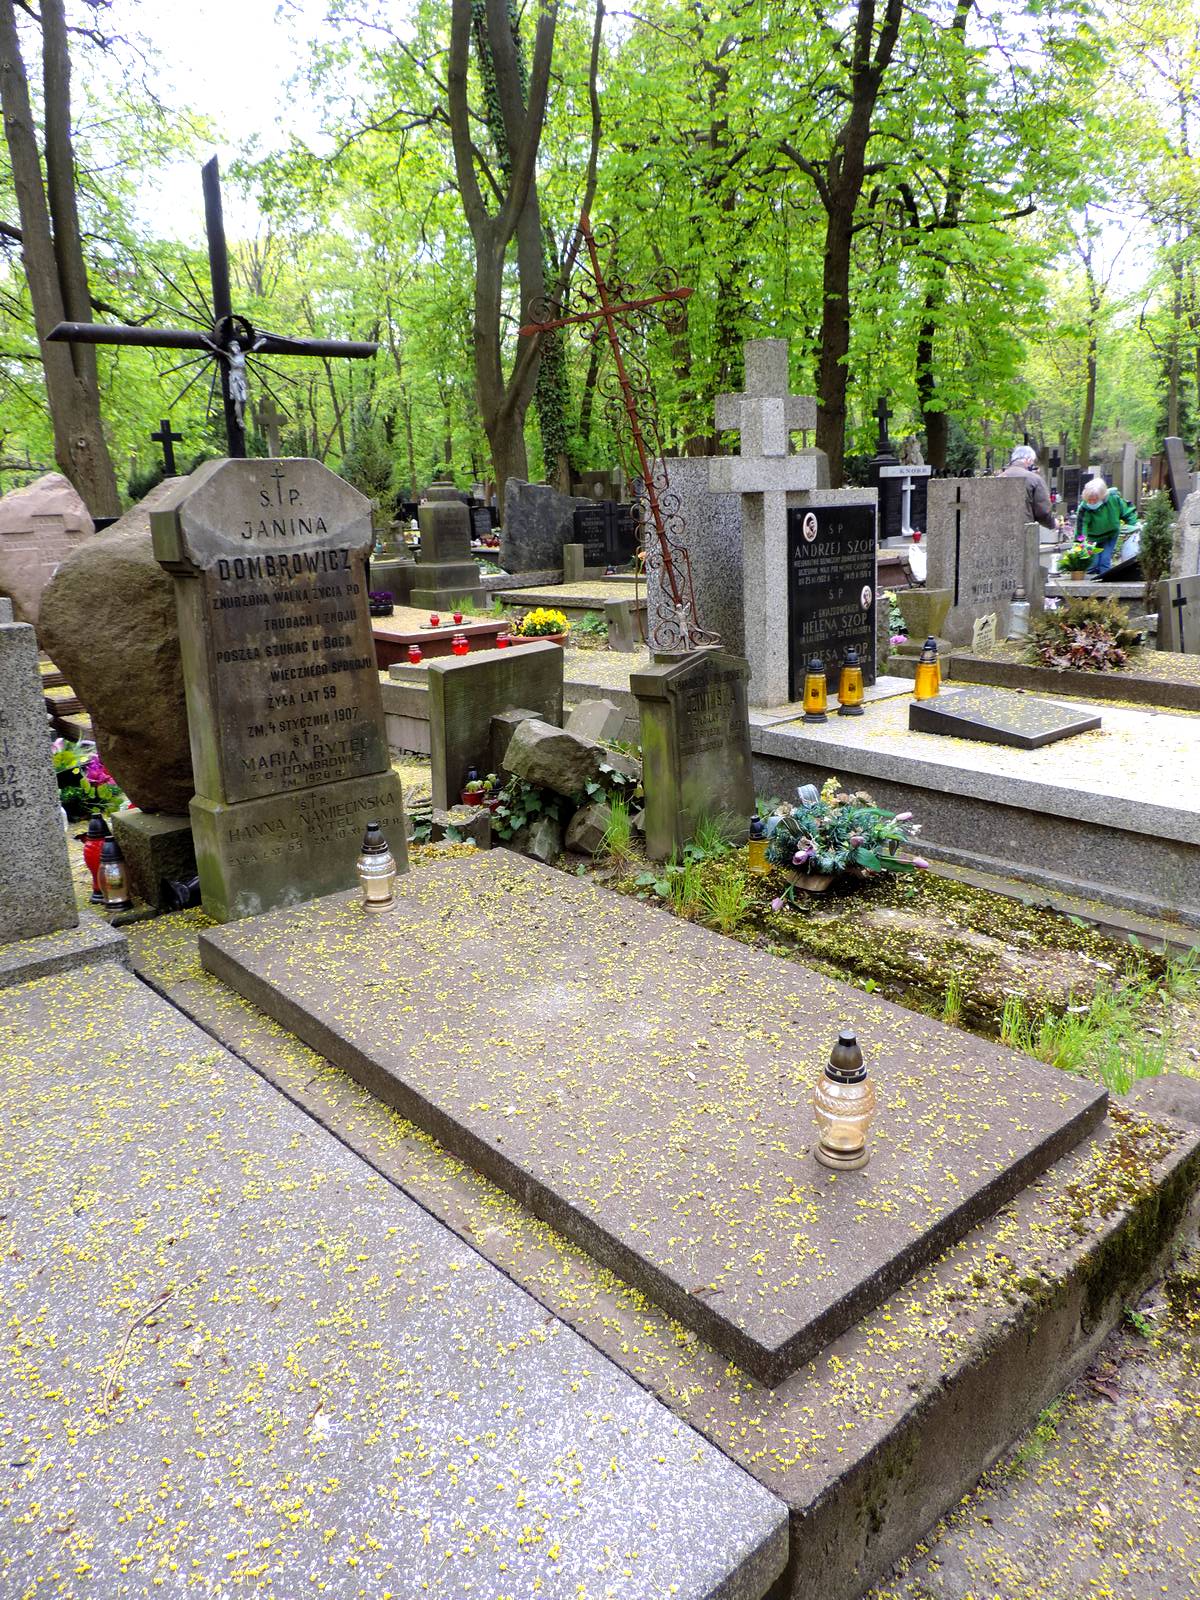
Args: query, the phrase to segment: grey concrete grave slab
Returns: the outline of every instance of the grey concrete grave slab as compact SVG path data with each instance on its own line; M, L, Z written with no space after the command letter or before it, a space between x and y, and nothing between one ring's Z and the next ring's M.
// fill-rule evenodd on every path
M16 984L30 982L56 973L109 961L117 961L128 966L128 953L125 935L108 924L98 913L86 909L81 915L78 925L41 936L0 945L0 989Z
M485 860L442 861L397 886L397 912L369 923L352 899L340 895L200 936L203 965L639 1288L761 1382L776 1384L1060 1156L1104 1117L1105 1093L1009 1052L627 899L500 850ZM844 1023L855 1024L882 1100L870 1167L848 1180L815 1165L809 1090Z
M909 726L913 731L935 733L1028 750L1032 750L1102 726L1101 716L1090 711L984 686L973 686L939 694L934 700L912 701L909 710Z
M628 1600L754 1600L769 1588L785 1564L788 1519L782 1503L354 1153L132 975L113 967L99 996L57 977L11 991L0 1024L0 1117L7 1130L3 1292L14 1359L0 1363L0 1428L7 1439L0 1592L13 1595L55 1590L64 1572L78 1600L203 1593L498 1600L499 1595Z

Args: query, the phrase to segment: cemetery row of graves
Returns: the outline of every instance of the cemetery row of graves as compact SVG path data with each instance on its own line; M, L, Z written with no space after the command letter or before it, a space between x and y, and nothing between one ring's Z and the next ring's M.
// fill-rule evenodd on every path
M717 401L736 454L650 461L640 487L601 473L574 496L513 480L499 522L440 480L394 524L316 460L229 456L167 480L100 532L51 480L0 502L0 539L30 579L1 623L3 1088L11 1346L0 1371L0 1414L10 1450L0 1571L14 1593L230 1592L663 1597L920 1595L965 1536L913 1549L1026 1427L1046 1452L1074 1378L1121 1364L1133 1406L1175 1381L1126 1457L1130 1480L1170 1485L1179 1517L1164 1529L1090 1515L1089 1577L1182 1595L1194 1569L1186 1408L1194 1375L1195 1272L1180 1252L1200 1177L1197 751L1200 493L1171 444L1159 500L1133 486L1146 531L1170 504L1168 549L1119 547L1110 578L1070 578L1070 534L1031 525L1021 478L936 478L880 443L874 488L830 490L823 452L797 445L814 403L789 391L784 341L749 342L743 391ZM981 1559L1070 1585L1038 1529Z

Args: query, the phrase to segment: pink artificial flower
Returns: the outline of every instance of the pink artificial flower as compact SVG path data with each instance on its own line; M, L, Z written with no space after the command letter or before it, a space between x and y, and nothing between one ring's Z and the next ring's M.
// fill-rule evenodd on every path
M114 784L114 780L103 764L97 752L93 752L89 758L84 768L84 775L87 781L94 786Z
M783 897L777 897L771 901L771 910L778 912L783 908L784 902Z
M811 858L814 853L810 847L803 850L795 852L793 858L793 864L797 866L803 865Z
M910 810L895 814L893 821L898 823L907 821L911 819L913 814Z
M895 645L903 644L908 642L908 634L900 633L890 635L890 644Z
M926 870L929 868L929 862L923 858L914 857L911 862L916 868Z

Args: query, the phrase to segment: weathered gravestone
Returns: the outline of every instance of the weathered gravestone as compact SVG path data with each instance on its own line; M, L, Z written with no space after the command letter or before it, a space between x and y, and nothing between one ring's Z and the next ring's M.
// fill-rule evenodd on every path
M563 545L574 541L574 511L593 502L587 498L564 495L549 485L528 483L511 477L506 483L499 564L509 573L552 570L563 566Z
M1158 644L1160 649L1192 654L1200 654L1200 575L1186 578L1173 578L1161 581L1158 586Z
M647 852L651 859L663 859L683 850L703 818L717 823L730 838L743 836L754 804L747 698L748 665L744 659L720 650L701 650L666 664L656 665L630 675L630 687L638 703L640 715Z
M459 602L469 602L483 609L488 602L480 583L480 572L471 552L471 514L452 483L439 482L430 486L418 512L421 546L408 598L413 606L438 611L451 609Z
M1120 493L1129 504L1136 505L1138 500L1140 487L1136 448L1132 442L1126 441L1122 446L1117 472L1117 481Z
M48 473L22 488L0 497L0 592L12 598L17 621L38 623L41 594L58 565L94 533L94 524L81 497L62 474Z
M974 687L939 694L935 699L912 702L909 709L909 728L914 730L1029 750L1102 726L1100 716L1022 694L986 687Z
M1186 450L1182 440L1175 436L1167 436L1164 441L1168 484L1175 512L1180 511L1192 490L1192 473Z
M220 922L353 886L359 842L368 819L378 819L402 870L406 865L404 814L399 780L390 770L366 591L365 557L372 544L370 501L315 460L249 460L210 461L179 483L151 517L155 556L174 577L196 794L190 808L204 907Z
M34 628L18 622L0 623L0 804L0 945L76 927L79 923L52 759Z
M564 653L560 646L549 641L534 641L515 649L482 651L459 658L439 658L428 662L427 671L432 800L436 808L445 809L457 803L471 767L481 776L497 766L492 750L493 716L515 710L562 725Z
M953 645L970 645L975 619L993 612L997 617L997 637L1008 637L1011 608L1017 589L1026 587L1026 523L1025 486L1019 479L933 479L929 485L928 587L951 590L951 608L943 625L945 636Z
M1190 577L1200 574L1200 491L1194 491L1186 500L1177 518L1173 541L1171 572L1173 576Z

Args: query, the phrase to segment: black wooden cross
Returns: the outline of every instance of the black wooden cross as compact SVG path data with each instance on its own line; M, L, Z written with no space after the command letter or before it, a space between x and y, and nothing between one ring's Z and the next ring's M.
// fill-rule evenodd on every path
M228 257L223 220L218 162L214 156L202 169L202 175L212 299L211 328L155 328L114 324L60 323L45 337L52 341L198 351L215 362L220 376L229 457L246 457L244 417L248 396L246 370L248 356L338 356L367 359L378 351L377 343L320 339L289 338L256 330L246 318L233 312Z
M183 434L172 430L169 418L165 418L160 421L159 431L149 435L151 441L161 445L163 457L164 472L167 477L174 477L177 471L173 446L174 442L182 441Z
M894 414L889 407L886 398L880 395L875 410L875 414L879 427L879 435L877 445L877 452L882 453L890 442L888 430L888 423Z
M1175 597L1171 602L1172 608L1178 612L1177 625L1179 637L1179 648L1181 652L1186 652L1185 625L1184 610L1190 602L1184 592L1182 584L1177 584Z

